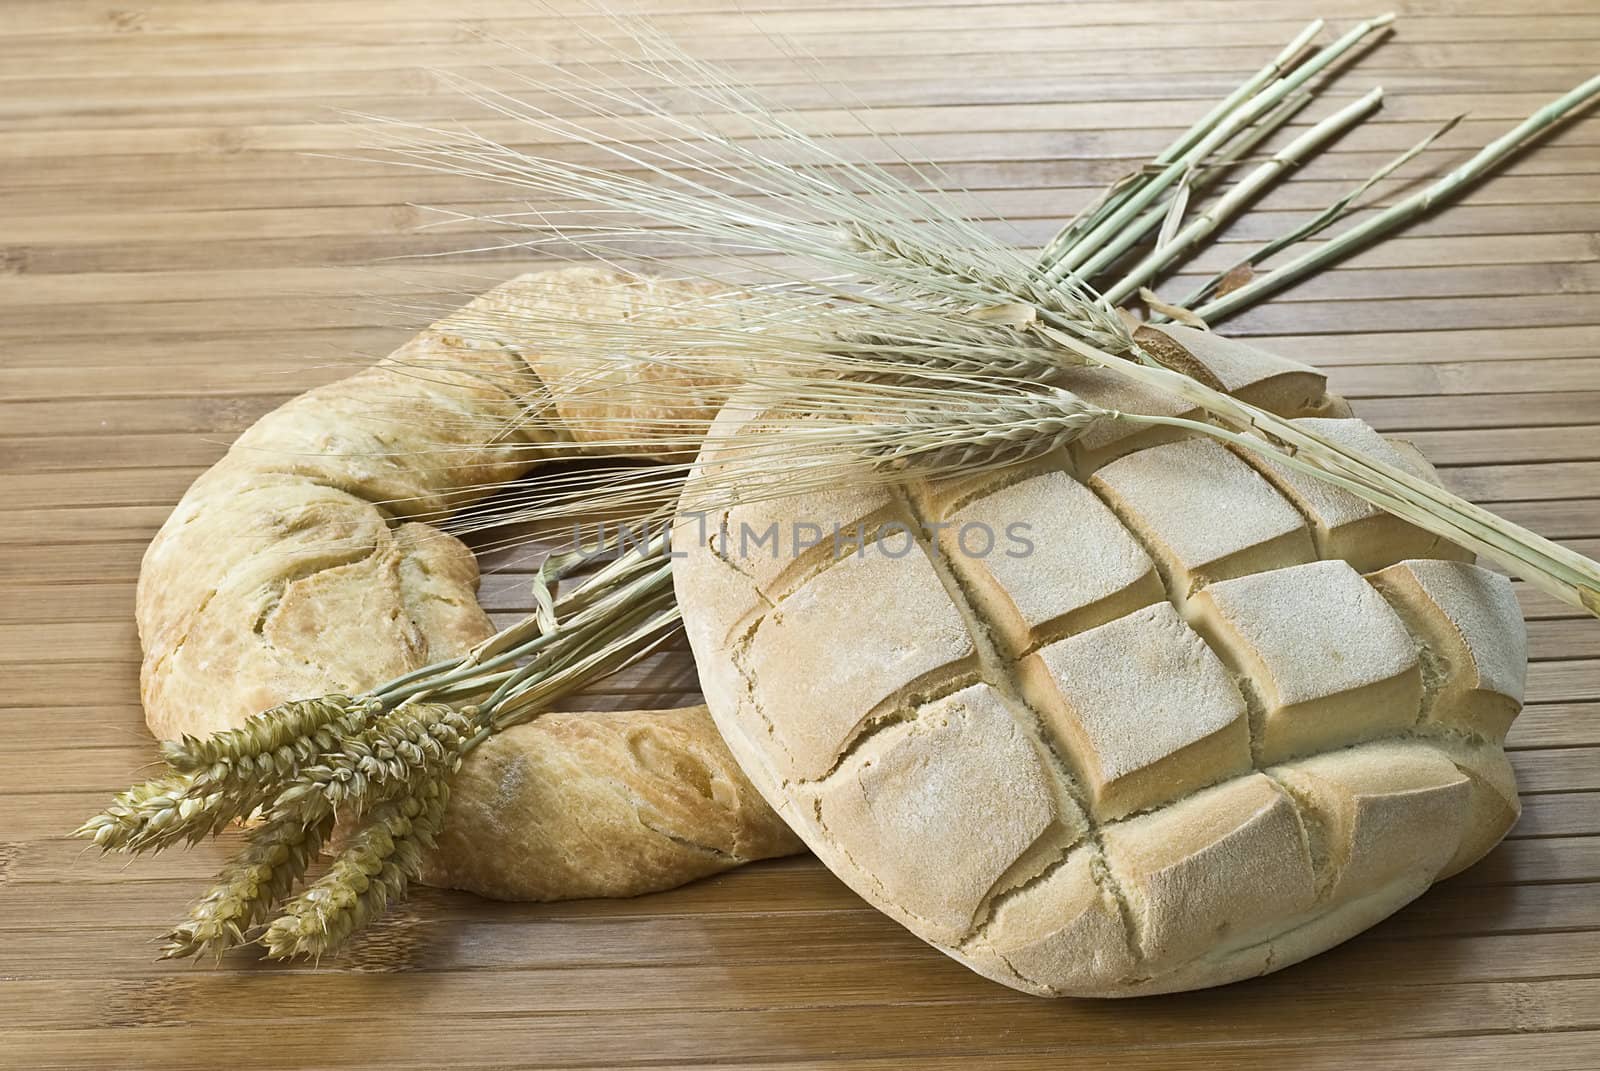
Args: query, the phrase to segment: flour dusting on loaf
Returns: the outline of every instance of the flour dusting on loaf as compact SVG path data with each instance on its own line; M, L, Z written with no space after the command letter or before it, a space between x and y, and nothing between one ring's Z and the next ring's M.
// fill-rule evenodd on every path
M813 554L799 571L745 555L725 541L690 545L676 583L713 717L752 781L832 870L868 900L938 948L997 981L1040 995L1126 996L1210 986L1279 969L1355 935L1486 853L1518 816L1516 786L1500 743L1521 702L1527 641L1507 578L1466 562L1469 556L1341 491L1209 438L1125 433L1112 427L1041 463L981 477L904 485L861 509L901 516L922 534L908 557ZM1314 369L1183 327L1141 336L1164 360L1329 436L1434 480L1421 456L1351 417ZM846 499L838 495L762 503L762 520L854 523ZM1000 531L1023 522L1032 554L964 553L957 533L969 523ZM1139 409L1141 400L1103 371L1073 370L1073 388L1098 402ZM708 443L734 441L753 414L726 410ZM1143 398L1148 412L1182 413L1184 403Z

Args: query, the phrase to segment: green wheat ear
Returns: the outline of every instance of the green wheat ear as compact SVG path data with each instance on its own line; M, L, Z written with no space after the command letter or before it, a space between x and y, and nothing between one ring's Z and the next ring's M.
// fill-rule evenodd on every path
M163 744L162 753L172 772L119 794L108 808L73 831L104 850L137 852L161 848L181 841L192 843L219 832L232 822L245 820L276 797L310 763L362 733L382 707L376 700L330 695L316 699L286 703L253 716L243 727L200 739L189 737Z
M389 903L402 897L411 881L419 875L423 849L431 848L443 821L450 790L443 774L422 778L413 791L372 809L332 863L327 873L289 902L260 938L269 958L320 957L338 949L349 937L383 914Z
M260 817L213 883L166 936L162 958L217 956L238 945L259 940L272 958L329 955L404 893L443 823L451 778L465 755L495 731L535 716L556 699L624 667L655 648L676 625L666 540L625 552L550 602L547 615L506 628L467 655L415 669L360 697L337 695L286 703L256 715L240 728L163 747L169 773L123 792L75 832L105 849L139 853L216 834L230 823ZM338 821L350 822L351 834L325 875L294 895L318 860ZM477 699L458 708L440 697Z
M209 954L218 957L229 948L248 942L251 930L265 920L278 902L289 893L319 855L334 823L331 812L309 821L298 810L272 818L248 834L246 846L222 869L212 887L189 908L186 918L167 934L161 958L194 957Z
M244 725L203 738L188 737L161 742L161 754L170 767L183 773L197 773L221 768L242 770L252 763L283 769L310 762L337 738L356 729L382 708L372 700L356 701L345 695L331 694L323 697L284 703L249 718Z

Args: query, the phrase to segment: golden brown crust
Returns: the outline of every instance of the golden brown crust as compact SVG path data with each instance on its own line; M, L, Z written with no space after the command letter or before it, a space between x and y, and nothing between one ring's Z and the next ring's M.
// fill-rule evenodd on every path
M745 862L798 851L798 841L742 775L703 706L663 711L603 713L553 713L502 733L482 744L456 777L446 824L424 877L431 884L461 888L502 899L549 900L591 896L627 896L662 889Z
M476 599L478 568L468 547L429 523L527 471L541 457L540 440L523 426L524 409L550 404L544 382L529 361L554 378L567 366L520 356L493 342L470 342L451 329L498 303L547 299L611 311L634 300L651 309L673 297L671 286L587 269L516 279L426 332L371 369L302 395L261 419L186 494L145 554L136 611L144 653L141 681L148 725L160 738L214 732L284 700L366 688L412 668L461 653L494 631ZM460 774L441 850L428 864L427 881L507 898L627 895L664 888L750 860L797 850L798 843L742 777L702 706L675 711L561 715L507 732L472 754Z

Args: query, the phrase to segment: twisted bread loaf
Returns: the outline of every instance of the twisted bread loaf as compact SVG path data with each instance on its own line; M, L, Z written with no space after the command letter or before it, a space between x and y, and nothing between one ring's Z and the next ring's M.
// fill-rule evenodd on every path
M139 581L137 615L143 649L142 692L149 727L160 737L213 733L287 699L339 692L354 694L412 668L462 653L494 631L475 597L479 571L463 543L427 523L525 473L538 460L540 436L523 419L528 408L553 405L563 416L588 396L561 390L562 378L584 370L464 337L485 315L514 303L538 303L569 321L659 315L692 289L583 269L522 277L485 295L409 342L376 366L298 397L261 419L186 493L147 551ZM444 833L423 875L428 882L516 900L630 895L668 887L751 860L796 851L799 843L748 784L701 706L679 710L551 715L504 732L471 753L457 780ZM643 393L620 381L616 396ZM705 417L715 409L708 382Z

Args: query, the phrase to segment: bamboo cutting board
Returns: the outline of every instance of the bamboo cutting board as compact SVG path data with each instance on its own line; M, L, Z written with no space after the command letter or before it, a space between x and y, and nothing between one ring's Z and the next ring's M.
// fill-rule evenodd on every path
M114 6L81 0L6 0L0 17L0 517L0 1065L26 1068L799 1066L832 1068L1321 1067L1583 1068L1600 1066L1600 625L1523 591L1532 642L1529 705L1510 738L1527 810L1511 838L1484 862L1346 946L1268 979L1206 992L1116 1004L1037 1001L983 982L872 911L808 858L766 864L639 901L507 906L423 889L335 965L285 968L232 956L220 969L155 963L152 939L223 859L227 843L132 864L97 860L61 836L154 758L139 711L132 592L142 548L186 485L259 413L401 342L417 319L401 305L486 287L532 265L513 253L485 254L433 276L364 264L474 244L472 233L415 229L432 218L416 202L484 210L485 191L463 181L304 154L350 147L327 106L429 119L449 115L449 96L427 64L480 70L507 57L469 32L480 28L574 60L584 53L567 4L555 15L530 1L170 0ZM1600 115L1573 123L1445 213L1228 326L1321 367L1368 421L1419 443L1455 490L1594 556L1600 538ZM1017 4L970 0L767 0L758 28L792 35L893 126L1036 244L1107 182L1159 148L1316 14L1344 24L1375 12L1355 0L1155 0ZM1382 82L1386 109L1270 197L1192 269L1207 272L1315 210L1453 113L1472 116L1420 162L1440 169L1589 74L1600 51L1600 12L1591 0L1402 3L1399 32L1334 87L1342 99ZM651 0L641 6L698 53L759 81L758 30L721 0ZM667 705L694 694L694 672L681 649L658 657L588 701L602 705ZM528 609L533 551L485 552L485 604L508 616ZM777 86L823 130L854 130L824 90Z

